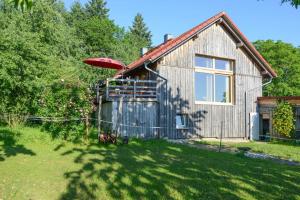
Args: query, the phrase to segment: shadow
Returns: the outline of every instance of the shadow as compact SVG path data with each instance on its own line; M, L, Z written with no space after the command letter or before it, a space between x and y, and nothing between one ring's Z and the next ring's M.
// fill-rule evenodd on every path
M11 131L7 129L1 129L0 132L0 161L5 161L6 158L20 154L28 155L32 156L36 155L32 150L28 149L23 145L19 144L17 144L17 139L20 135L20 133Z
M158 81L158 85L152 86L157 88L158 97L157 101L153 101L153 99L138 99L129 101L127 100L116 99L112 101L105 101L102 105L101 109L102 113L102 121L101 126L103 131L108 132L116 132L120 136L125 136L141 138L159 138L166 137L171 139L188 138L196 137L201 139L203 136L202 130L204 121L208 112L207 110L199 108L194 108L190 105L192 101L190 99L186 99L188 90L182 91L179 86L174 90L170 87L167 88L167 84L162 81ZM181 115L184 125L178 128L176 118Z
M74 162L81 167L77 170L69 171L64 174L68 182L66 192L61 195L60 199L242 199L289 199L293 200L299 198L300 184L300 168L276 164L272 162L251 159L241 156L199 150L182 145L172 144L162 140L149 140L145 141L137 140L131 140L129 145L107 145L91 144L85 147L75 148L71 149L57 148L62 156L74 155Z

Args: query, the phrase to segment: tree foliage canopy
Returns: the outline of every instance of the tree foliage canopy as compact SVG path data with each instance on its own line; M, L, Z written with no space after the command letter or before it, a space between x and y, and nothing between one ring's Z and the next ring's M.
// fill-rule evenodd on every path
M253 43L257 49L270 64L274 68L278 75L278 77L274 79L271 84L264 88L264 94L270 96L300 96L300 48L297 48L290 44L279 41L268 40L264 41L260 40Z
M54 0L47 0L35 1L33 12L21 12L15 9L13 5L5 0L0 0L0 100L0 115L9 117L0 117L0 120L13 124L24 120L24 116L35 115L48 117L75 118L90 117L93 111L93 89L92 85L98 81L112 75L115 71L94 69L82 63L83 58L105 56L125 61L127 64L135 59L139 53L138 39L132 36L131 32L124 29L115 24L108 16L109 10L105 7L106 3L102 0L91 0L85 5L75 2L69 12L65 10L63 3ZM79 121L72 122L42 123L44 127L56 134L65 138L76 136L82 132L83 123Z
M143 17L139 12L135 17L132 26L130 28L130 32L136 37L142 41L145 45L145 47L150 47L151 45L151 38L152 36L151 31L148 30L148 28L145 23Z

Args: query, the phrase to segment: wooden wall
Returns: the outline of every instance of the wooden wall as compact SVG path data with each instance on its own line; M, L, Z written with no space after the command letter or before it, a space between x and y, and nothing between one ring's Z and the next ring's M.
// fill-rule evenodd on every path
M102 103L102 120L107 121L112 123L103 122L101 123L103 130L107 129L112 131L116 131L123 136L135 137L150 138L155 138L160 130L157 128L159 125L158 121L157 102L151 101L110 101Z
M249 133L248 121L250 112L257 112L256 98L262 94L261 86L262 82L262 77L256 63L244 52L242 48L237 48L234 40L228 32L220 25L215 24L210 27L199 34L197 38L190 40L165 56L158 63L157 70L160 74L168 79L167 86L167 94L166 93L166 84L162 82L159 86L159 90L161 94L159 108L161 114L159 115L162 126L166 126L167 130L162 135L172 138L195 137L219 137L221 128L221 121L224 121L224 130L223 135L228 138L241 138L248 137ZM194 59L196 54L200 54L213 56L232 59L235 61L234 74L234 100L233 105L207 105L195 104L194 81ZM178 130L175 127L175 119L176 113L186 113L188 116L188 129ZM247 126L245 131L245 91L248 91L246 107L247 107ZM163 102L166 96L167 96L167 103Z

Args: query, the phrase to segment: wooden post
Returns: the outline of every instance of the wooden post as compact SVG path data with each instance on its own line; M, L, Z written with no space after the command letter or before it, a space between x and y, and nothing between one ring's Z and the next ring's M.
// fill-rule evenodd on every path
M221 125L220 136L219 151L220 152L221 152L222 144L223 130L223 121L221 121Z
M136 80L134 80L134 89L133 94L134 92L133 96L135 100L136 97Z
M245 133L244 138L247 139L247 91L245 91L244 96L244 101L245 99L244 105L245 103L244 108L245 111L244 116L244 127L245 131L244 129Z
M123 97L120 98L120 99L118 111L117 124L117 128L118 126L117 130L116 137L118 137L118 132L120 132L121 128L119 127L122 127L118 124L121 124L122 120L121 121L122 117L121 113L122 111Z
M101 132L101 108L102 100L102 96L103 95L99 96L98 107L98 121L97 119L98 123L98 138L100 136Z
M85 117L85 121L86 131L86 140L90 139L89 138L89 118L88 113Z

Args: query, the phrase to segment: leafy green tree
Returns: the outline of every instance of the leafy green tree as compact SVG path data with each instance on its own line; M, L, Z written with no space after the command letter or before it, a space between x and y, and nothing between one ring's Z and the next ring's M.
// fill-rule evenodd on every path
M290 4L297 9L300 4L300 0L281 0L281 3L289 3Z
M84 20L86 18L86 14L84 8L80 3L79 1L75 1L72 5L71 7L70 14L69 12L67 16L66 17L68 22L72 27L76 22Z
M274 79L271 84L267 86L264 90L264 95L273 96L281 96L300 95L300 49L293 46L293 45L279 41L268 40L264 41L260 40L253 43L258 50L271 65L274 68L278 75L278 77Z
M133 23L131 27L129 27L130 31L137 39L141 41L142 45L144 42L144 47L150 47L152 43L151 39L152 37L151 31L149 31L148 27L147 27L141 14L139 12L135 17Z
M30 10L32 9L33 4L33 0L10 0L10 2L14 3L15 8L20 9L23 11L27 9Z
M93 56L97 57L104 56L118 59L127 63L138 57L140 45L140 38L118 26L108 18L108 11L105 7L105 1L91 1L84 6L77 2L72 6L71 11L66 11L62 2L54 0L42 0L34 2L34 12L19 12L14 9L12 4L4 0L0 0L0 100L0 120L12 125L24 122L27 115L36 115L46 117L59 117L60 119L87 118L92 114L94 108L92 102L93 96L92 85L100 79L104 79L113 74L114 70L96 69L82 63L82 59ZM83 128L89 125L85 120L73 121L63 120L55 122L41 122L42 126L53 133L53 136L60 137L67 139L77 138L84 135ZM3 118L3 114L8 114Z
M285 102L282 102L278 103L273 115L273 126L276 132L282 135L287 137L291 137L291 134L294 129L295 129L294 120L294 116L292 107L289 103Z

